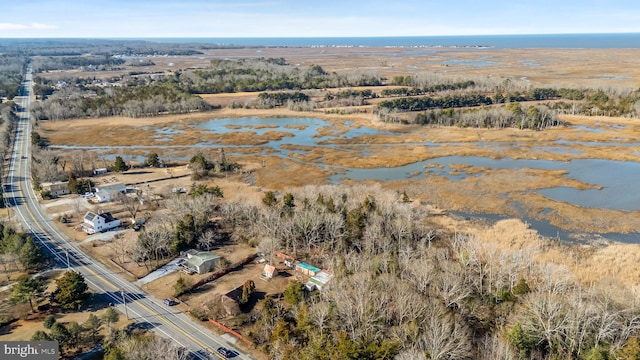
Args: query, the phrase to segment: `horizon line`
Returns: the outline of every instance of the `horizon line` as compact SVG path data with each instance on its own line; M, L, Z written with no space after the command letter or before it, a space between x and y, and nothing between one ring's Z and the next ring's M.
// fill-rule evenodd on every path
M307 39L330 38L337 39L360 38L408 38L431 37L458 37L462 36L467 37L498 36L547 36L570 35L625 35L640 34L640 32L560 32L558 33L520 33L498 34L471 34L429 35L384 35L362 36L357 35L343 36L243 36L169 36L128 36L124 37L114 36L98 36L76 37L57 36L9 37L5 37L0 34L0 39L17 39L21 40L36 39L89 39L112 40L161 39L209 39L213 38L218 39Z

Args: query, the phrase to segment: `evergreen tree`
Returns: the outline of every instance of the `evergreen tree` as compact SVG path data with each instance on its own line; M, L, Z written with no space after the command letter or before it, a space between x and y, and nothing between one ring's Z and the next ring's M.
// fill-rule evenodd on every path
M116 323L119 319L119 314L113 307L109 307L106 312L102 315L102 322L106 324L107 324L108 328L111 328L112 324Z
M70 171L68 174L68 185L67 185L70 192L74 194L78 193L77 188L77 179L74 173Z
M79 308L82 304L87 295L88 287L83 276L79 273L74 271L68 271L60 278L56 280L57 289L52 294L52 300L60 305L64 308Z
M66 327L69 334L69 345L74 348L76 348L81 340L82 334L84 330L77 322L73 321L72 320Z
M18 255L22 264L25 269L30 270L35 270L39 268L44 263L45 259L39 246L36 245L31 237L27 236L24 242L20 248Z
M43 322L43 324L44 328L48 329L52 329L51 328L56 321L56 319L54 315L52 314L50 314L46 316Z
M267 191L264 196L262 200L262 201L266 206L270 207L276 204L277 202L277 200L274 192L272 191Z
M95 345L96 342L96 336L98 333L102 324L100 320L95 314L91 314L87 320L82 325L86 332L87 331L91 336L92 340Z
M293 280L289 285L283 292L284 297L284 301L289 304L292 305L298 304L303 299L304 295L304 285L300 282Z
M160 165L160 159L157 153L150 153L147 158L146 163L148 166L153 167L159 167Z
M114 165L113 170L116 172L123 172L128 170L130 168L129 167L125 162L122 157L123 156L116 156Z
M38 331L35 331L31 338L32 341L50 341L51 339L51 337L45 332L41 330L36 330Z
M71 335L67 328L62 324L57 322L52 325L50 335L53 340L56 340L60 342L62 348L62 344L66 344L70 339Z
M32 311L34 311L33 304L33 300L36 300L42 297L45 289L44 283L38 278L32 278L29 276L22 276L18 281L13 288L13 292L10 300L14 303L20 303L29 302Z

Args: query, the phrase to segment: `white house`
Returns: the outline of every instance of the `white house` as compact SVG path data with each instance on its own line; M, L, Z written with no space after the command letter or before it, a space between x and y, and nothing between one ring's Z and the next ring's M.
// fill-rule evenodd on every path
M97 214L92 212L87 212L83 219L84 221L82 225L83 230L88 234L93 234L99 232L106 231L117 227L121 225L121 221L112 217L112 216L109 212L105 212Z
M95 187L96 189L95 197L97 201L101 203L111 201L115 199L118 193L126 193L126 189L125 184L121 183L113 183L115 184L103 185L99 185Z

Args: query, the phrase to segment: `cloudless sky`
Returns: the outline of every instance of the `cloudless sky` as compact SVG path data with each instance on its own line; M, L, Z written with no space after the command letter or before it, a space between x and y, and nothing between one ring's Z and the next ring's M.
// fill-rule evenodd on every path
M597 33L640 32L640 2L636 0L408 0L275 0L271 1L221 0L104 0L100 1L80 0L20 0L3 2L0 8L0 38L23 37L126 38L155 37L331 37L519 34Z

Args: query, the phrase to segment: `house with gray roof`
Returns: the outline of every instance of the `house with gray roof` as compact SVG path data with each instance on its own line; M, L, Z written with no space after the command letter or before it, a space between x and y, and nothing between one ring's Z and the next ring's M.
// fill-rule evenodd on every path
M198 252L194 254L193 252L187 252L187 260L183 264L183 266L190 270L194 271L200 274L206 273L212 271L217 263L220 261L220 256L209 252Z

